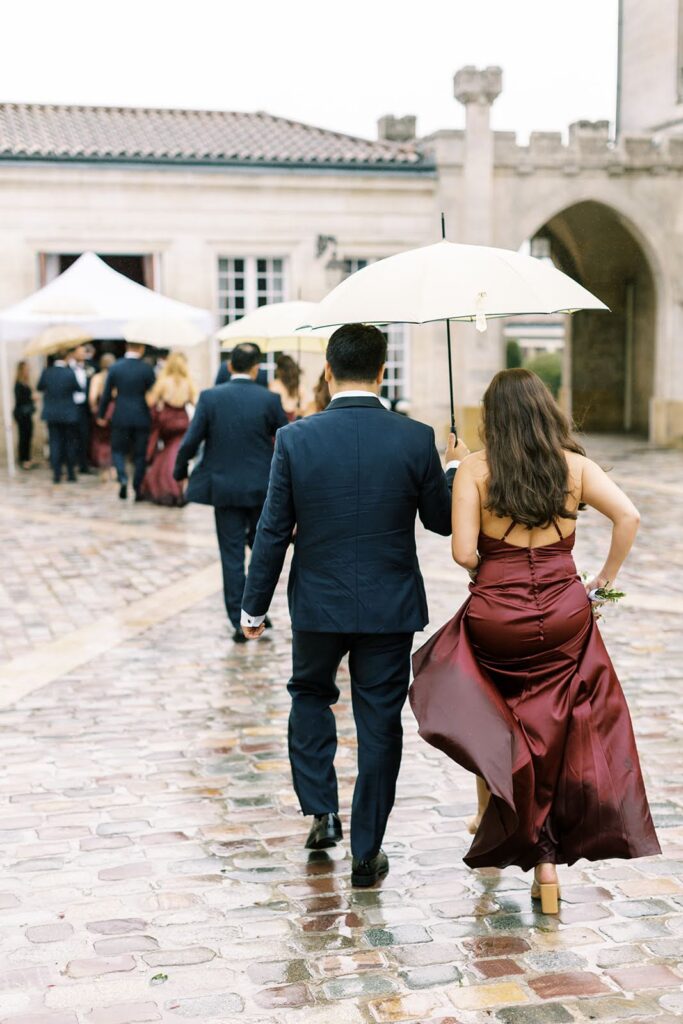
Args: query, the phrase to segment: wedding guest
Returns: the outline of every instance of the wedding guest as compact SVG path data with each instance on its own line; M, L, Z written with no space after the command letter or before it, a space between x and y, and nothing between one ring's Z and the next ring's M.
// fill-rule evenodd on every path
M88 461L90 430L90 411L88 403L89 377L87 363L87 350L85 344L80 344L69 353L68 363L75 375L79 385L79 390L74 393L74 401L78 410L77 433L77 457L79 472L87 475L90 471Z
M556 864L649 856L661 852L648 807L628 707L598 629L587 592L614 583L637 534L639 514L629 499L572 438L569 424L542 380L524 368L504 370L494 377L483 398L483 450L463 461L456 478L453 497L452 557L471 574L471 595L457 614L415 654L411 702L423 737L483 780L478 828L464 862L471 867L518 867L535 872L531 893L545 913L557 913L559 893ZM572 557L579 508L586 503L612 522L611 545L599 574L583 587Z
M222 360L214 382L215 386L228 382L231 378L230 364L232 353L229 352L226 359ZM256 382L263 387L268 387L268 377L266 368L259 366ZM262 357L259 346L254 343L249 343L254 345L259 351L259 363Z
M451 435L447 453L449 473L444 475L431 427L387 412L378 398L387 358L387 340L375 326L349 323L335 331L328 342L326 376L333 396L327 413L289 424L277 434L267 499L258 526L243 602L244 635L253 640L261 634L294 528L297 532L288 590L292 628L293 674L288 686L292 701L289 723L289 752L295 789L302 813L314 817L305 848L317 850L333 846L342 839L335 760L337 737L333 706L340 696L336 676L342 659L349 654L352 701L358 741L358 770L351 810L352 886L373 886L390 868L381 844L394 799L402 751L401 714L408 690L413 633L426 625L429 616L416 548L415 525L418 514L424 527L447 537L451 531L449 479L468 450Z
M329 387L325 375L325 371L323 370L313 390L313 399L306 407L303 414L306 417L322 412L329 405L331 397Z
M187 477L189 461L195 456L201 443L205 445L203 459L195 468L190 479L186 496L189 501L213 506L222 566L226 612L234 630L233 641L245 644L246 638L240 624L241 605L245 579L245 547L251 546L266 495L276 433L288 421L278 397L256 384L261 354L257 344L245 343L236 346L232 353L230 365L231 378L229 382L206 390L201 393L191 425L179 449L174 474L176 480L182 481Z
M186 358L182 353L173 352L167 358L154 385L147 395L147 402L152 411L152 425L147 450L148 467L141 488L142 497L157 504L172 506L181 506L185 504L183 483L174 479L173 471L179 447L190 423L188 411L197 402L197 389L190 375Z
M279 396L286 414L290 422L300 417L303 403L303 395L301 385L302 372L300 367L291 356L284 354L279 354L276 360L275 376L268 386L271 391Z
M35 410L34 393L30 383L28 362L22 360L17 364L14 388L14 404L13 415L17 425L18 437L18 462L24 470L30 470L33 466L31 455L33 428L33 417Z
M110 352L105 352L100 359L100 370L91 377L88 395L88 402L92 418L90 436L89 460L92 465L101 470L101 479L106 479L109 475L109 471L112 464L111 441L111 423L114 407L115 397L111 399L103 417L106 425L100 425L97 419L99 405L104 389L109 369L115 363L115 356Z
M66 466L68 482L75 482L78 447L78 407L74 401L74 395L80 390L78 381L72 369L66 363L66 353L59 353L52 363L43 370L37 386L38 391L43 393L42 419L48 424L50 460L53 476L53 482L58 485L61 481L62 467Z
M133 484L136 500L141 500L140 488L146 470L146 455L151 419L150 411L145 396L155 383L154 369L143 359L145 347L142 343L127 343L125 356L115 362L108 372L98 411L98 424L104 427L106 411L115 391L116 400L111 423L112 460L117 472L120 500L126 500L128 495L126 460L128 453L132 451L134 467Z

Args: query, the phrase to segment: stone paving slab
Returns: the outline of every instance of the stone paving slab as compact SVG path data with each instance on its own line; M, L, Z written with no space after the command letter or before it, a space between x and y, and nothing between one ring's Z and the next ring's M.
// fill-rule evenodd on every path
M581 863L562 871L564 898L558 920L535 913L528 896L529 877L517 869L469 871L460 860L469 843L463 827L475 801L471 777L419 740L409 710L405 715L406 751L387 843L392 872L377 890L351 890L347 849L307 856L301 846L307 830L291 790L286 753L288 639L284 587L278 591L273 611L276 629L257 645L232 647L219 594L204 597L152 626L105 646L101 653L0 711L0 1024L123 1024L140 1021L267 1024L427 1024L532 1024L594 1020L668 1023L683 1017L683 795L680 594L683 455L602 441L597 451L624 478L645 514L639 547L622 585L631 594L670 595L671 612L651 610L633 601L606 613L603 631L629 699L664 855L642 862ZM96 571L83 567L83 586L99 591L104 608L116 589L134 613L143 576L157 590L209 568L216 556L206 542L211 523L204 509L171 510L118 504L109 488L90 478L56 495L40 471L14 483L2 515L3 551L32 533L12 571L18 586L36 558L45 573L73 572L61 549L93 543ZM435 629L454 612L467 590L443 538L419 536ZM44 602L40 587L27 595L21 615L78 634L88 621L68 617L81 566ZM347 676L343 667L338 769L344 822L348 823L355 755ZM579 566L594 570L608 531L593 515L584 517L576 549ZM34 650L52 641L53 633L30 639ZM665 491L647 491L652 476ZM109 523L116 542L103 541ZM0 630L19 628L8 618Z

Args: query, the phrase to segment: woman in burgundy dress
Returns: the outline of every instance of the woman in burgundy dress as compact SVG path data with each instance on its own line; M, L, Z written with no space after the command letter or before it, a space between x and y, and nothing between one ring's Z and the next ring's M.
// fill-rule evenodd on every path
M147 401L152 411L152 424L147 452L148 467L141 486L141 497L158 504L170 506L181 506L185 504L183 484L173 479L173 470L178 449L189 424L188 406L195 405L197 398L197 389L190 375L186 358L182 353L174 352L169 355L160 374L147 396Z
M661 852L649 812L629 713L622 690L598 630L588 592L613 584L638 530L639 514L628 498L571 438L568 422L541 380L525 369L501 371L491 383L483 399L483 450L468 457L457 470L453 498L453 558L471 573L471 595L459 612L415 654L411 702L422 737L477 776L480 805L475 836L464 862L473 867L517 865L535 871L531 897L541 899L543 913L557 913L558 887L556 864L616 857L643 857ZM605 563L595 579L583 586L572 558L577 512L584 502L612 520L612 539Z
M101 479L106 480L110 475L110 469L112 465L111 446L111 420L115 402L110 402L104 418L107 422L106 426L100 426L97 421L99 404L101 399L109 369L115 361L115 356L108 352L103 354L100 360L100 370L92 376L88 393L88 401L91 413L89 456L90 463L101 470Z

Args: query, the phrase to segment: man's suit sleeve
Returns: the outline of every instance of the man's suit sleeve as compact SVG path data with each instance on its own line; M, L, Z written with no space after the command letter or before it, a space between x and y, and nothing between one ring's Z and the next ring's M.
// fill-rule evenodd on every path
M37 384L37 389L40 393L46 390L46 369L43 369L40 376L39 380Z
M104 419L108 405L111 400L114 383L113 377L115 376L114 367L111 367L108 372L106 377L105 384L100 401L98 409L98 419Z
M217 372L216 377L214 383L215 386L225 383L229 381L230 377L226 362L222 362Z
M281 432L276 435L274 455L272 461L267 496L258 525L242 605L244 610L249 616L258 617L266 614L282 570L287 549L290 544L295 523L295 515L289 461L285 443Z
M434 432L430 430L428 466L421 488L418 506L419 517L426 529L444 536L450 536L452 531L451 516L451 489L455 470L450 470L448 474L444 473L435 443Z
M199 397L193 418L180 446L177 455L173 473L174 479L180 481L187 478L189 462L195 455L201 442L206 439L208 427L208 414L205 393L201 393Z

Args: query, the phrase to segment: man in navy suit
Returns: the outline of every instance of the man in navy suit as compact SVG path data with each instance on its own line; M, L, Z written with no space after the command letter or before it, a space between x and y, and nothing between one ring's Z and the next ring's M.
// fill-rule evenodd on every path
M352 700L358 738L358 770L351 815L352 884L369 887L388 871L388 859L380 847L394 799L402 748L401 712L408 692L412 635L429 621L425 592L416 552L415 523L417 514L426 528L447 537L451 532L450 484L454 472L443 473L432 428L386 410L378 399L387 351L385 338L376 327L353 324L338 328L328 343L326 374L333 400L324 412L289 425L277 435L268 493L257 531L243 602L243 625L248 639L260 635L295 525L297 533L288 591L293 633L293 672L288 688L292 698L289 726L289 746L294 786L303 814L315 816L305 847L318 850L333 845L342 837L334 762L337 740L332 705L339 699L336 676L342 657L349 655ZM446 465L453 469L469 450L450 436Z
M66 464L68 481L73 483L76 479L75 466L77 457L79 409L74 399L81 391L75 374L61 354L52 364L43 370L37 386L38 391L43 392L42 418L48 425L50 461L55 485L61 482L62 465Z
M134 467L133 484L136 500L140 500L140 490L146 467L146 451L151 423L151 413L146 401L146 395L155 382L154 370L143 358L145 346L128 342L124 358L120 359L109 369L98 412L98 424L106 425L104 418L107 407L115 392L115 403L111 426L112 459L120 486L119 498L126 500L128 477L126 463L128 452L132 450Z
M187 491L187 501L213 505L222 566L226 612L234 629L233 639L239 643L246 641L240 622L244 581L245 544L251 545L266 494L276 431L288 422L279 397L256 383L261 353L257 345L244 343L233 349L230 365L231 378L228 382L201 392L192 422L179 449L173 475L178 481L187 478L189 460L194 457L202 440L205 444L203 458L192 474Z
M81 344L71 351L68 358L68 364L76 376L80 390L73 395L78 411L78 438L77 447L79 472L86 474L90 473L88 455L89 449L90 427L90 412L88 404L89 380L86 358L86 350L85 345Z
M217 373L214 384L216 385L227 383L231 378L231 372L229 368L230 359L222 361ZM256 382L263 387L268 387L268 378L266 368L259 367ZM259 350L259 360L261 357L260 348ZM258 348L255 342L255 347Z

